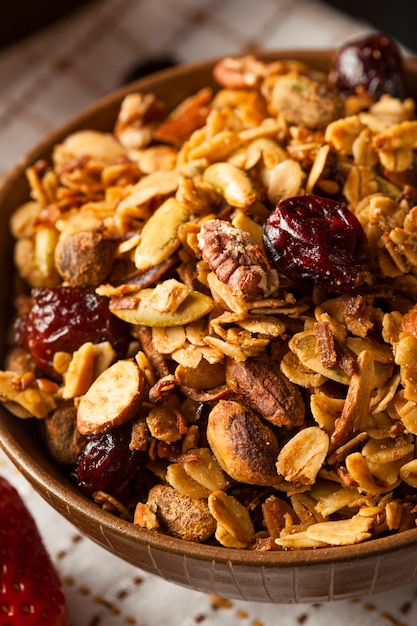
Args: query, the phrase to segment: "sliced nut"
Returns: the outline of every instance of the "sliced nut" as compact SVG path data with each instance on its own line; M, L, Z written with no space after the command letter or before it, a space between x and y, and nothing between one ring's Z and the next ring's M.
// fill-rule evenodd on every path
M91 434L107 432L113 427L129 420L138 410L145 396L147 389L146 378L134 360L119 360L105 370L94 382L80 401L77 412L77 428L81 434Z
M357 372L354 373L351 379L342 413L340 417L336 422L334 431L331 437L331 442L330 447L333 451L342 444L346 442L350 437L361 429L363 421L368 413L372 394L374 386L374 361L371 352L365 350L358 356L357 363Z
M121 218L125 215L139 219L149 219L153 213L148 206L153 201L159 202L163 199L173 195L176 191L178 187L178 176L176 171L166 170L164 171L158 170L149 174L142 178L130 189L130 193L121 199L117 204L116 215Z
M306 493L295 493L289 497L294 511L302 526L308 526L314 523L323 521L323 517L317 509L315 500Z
M276 538L280 536L282 530L286 528L288 525L291 526L298 521L295 511L293 509L287 501L274 495L270 495L262 505L262 511L265 525L271 537Z
M86 393L93 380L94 364L94 345L90 342L85 342L78 350L73 353L72 358L64 375L64 379L65 385L61 396L65 399L79 397Z
M210 111L211 89L207 88L203 88L193 95L187 98L178 105L166 119L158 125L153 134L155 139L178 146L181 146L190 136L195 130L203 126Z

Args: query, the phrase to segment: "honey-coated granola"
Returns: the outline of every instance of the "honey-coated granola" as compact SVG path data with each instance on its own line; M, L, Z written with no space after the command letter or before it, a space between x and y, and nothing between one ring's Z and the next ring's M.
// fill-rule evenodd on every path
M37 417L51 454L98 504L145 528L185 539L236 548L265 550L304 549L351 544L417 527L417 122L414 100L385 93L377 99L362 89L346 96L327 76L295 60L266 62L250 57L222 60L213 68L219 90L201 89L169 113L154 94L134 93L125 96L113 132L79 130L54 147L50 162L37 162L27 170L32 197L11 216L18 282L14 336L0 379L1 401L20 418ZM351 214L360 251L348 254L342 269L320 245L332 228L332 205L345 207L336 224ZM273 229L279 221L275 209L305 211L307 206L326 215L302 216L291 231L297 242L277 243ZM307 262L312 248L315 255L313 270ZM292 255L291 271L284 255Z

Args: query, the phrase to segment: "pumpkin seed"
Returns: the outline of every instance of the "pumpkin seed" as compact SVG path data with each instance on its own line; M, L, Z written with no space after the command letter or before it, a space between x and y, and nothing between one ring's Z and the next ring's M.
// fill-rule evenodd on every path
M110 309L114 315L131 324L138 324L150 327L167 327L184 325L202 318L212 310L214 305L212 298L199 292L191 291L175 311L160 311L154 305L154 288L147 288L141 290L129 297L130 302L132 297L137 299L137 306L132 308L130 306L125 308L120 307L120 298L113 298L110 302Z
M142 231L139 243L135 251L135 264L138 270L146 270L159 264L176 251L180 244L180 241L177 234L179 226L183 223L187 222L189 218L189 213L186 207L179 203L175 198L171 197L166 200L155 212L146 223Z

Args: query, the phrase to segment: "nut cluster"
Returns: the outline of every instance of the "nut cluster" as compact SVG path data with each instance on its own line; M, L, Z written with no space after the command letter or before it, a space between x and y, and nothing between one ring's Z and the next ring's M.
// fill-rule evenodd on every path
M417 126L414 101L385 94L377 100L363 92L344 96L321 75L295 60L266 63L252 57L222 60L214 69L219 90L202 89L167 114L154 94L130 94L123 102L113 132L77 131L55 147L50 163L38 162L27 170L32 197L12 215L16 270L25 287L16 294L16 339L0 375L0 399L18 418L38 417L52 456L78 478L79 487L98 503L142 527L191 541L216 543L231 548L268 550L303 549L350 544L416 527L417 513L417 193L416 172ZM287 271L285 263L276 266L264 246L265 225L277 204L296 197L343 204L367 245L366 267L360 265L360 281L348 274L357 270L354 258L343 270L348 288L333 288L331 262L326 258L326 282ZM93 293L129 336L126 345L108 332L108 318L99 313L100 334L78 335L64 346L49 324L68 324L59 301L64 295ZM33 310L35 295L54 293L55 309ZM25 320L42 315L42 336L34 343ZM44 341L42 363L38 358L40 340ZM302 218L291 232L305 228ZM88 327L88 306L81 320Z

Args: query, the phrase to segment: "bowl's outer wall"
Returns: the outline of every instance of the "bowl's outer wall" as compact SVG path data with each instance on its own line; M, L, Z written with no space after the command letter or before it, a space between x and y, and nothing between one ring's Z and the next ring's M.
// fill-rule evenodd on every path
M236 550L190 543L146 531L117 518L83 497L79 492L51 461L32 420L19 420L0 406L0 444L17 467L46 501L84 534L119 557L146 571L191 589L235 599L279 603L319 602L358 597L387 590L414 580L417 572L417 529L355 546L296 552L259 552ZM28 199L29 191L25 173L26 167L39 159L49 158L53 146L74 130L82 128L112 129L122 98L133 90L152 91L165 102L169 110L188 95L207 85L214 86L211 75L212 61L186 67L167 70L132 84L104 98L50 134L24 158L2 182L0 189L0 262L3 269L0 279L0 303L2 314L0 318L1 355L5 352L7 331L11 311L10 300L13 284L12 240L9 234L9 217L14 209ZM265 59L293 58L311 63L314 68L328 70L331 51L302 51L272 52L262 55ZM410 95L417 97L417 61L409 60L407 77Z

